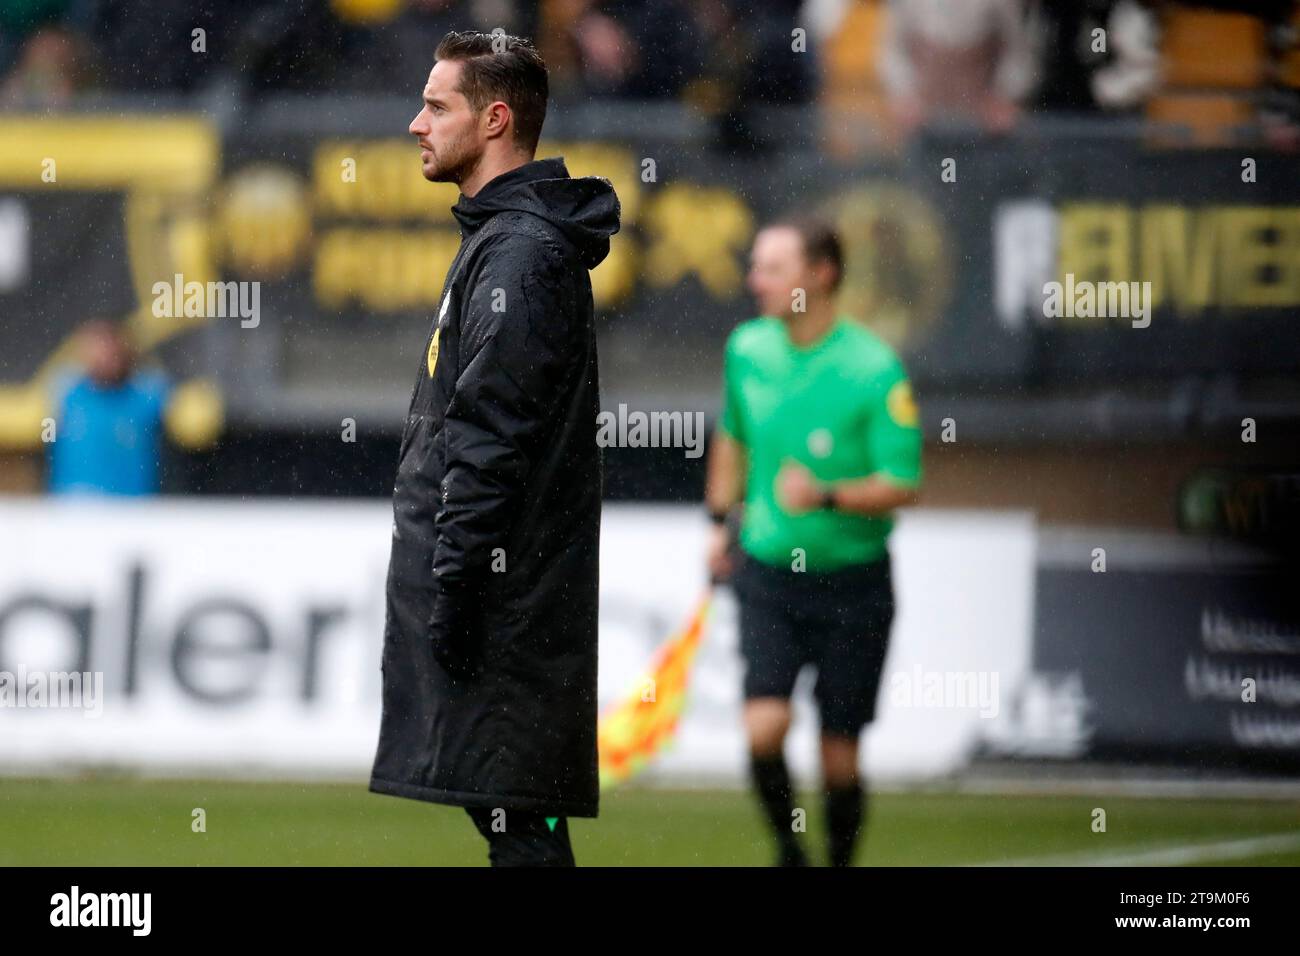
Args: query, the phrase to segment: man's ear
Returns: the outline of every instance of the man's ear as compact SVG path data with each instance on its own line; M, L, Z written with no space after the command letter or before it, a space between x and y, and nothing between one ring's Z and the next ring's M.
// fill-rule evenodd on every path
M822 260L811 263L811 270L815 275L821 289L827 294L834 292L832 287L835 279L835 266L829 261Z
M484 121L486 134L490 137L502 136L509 131L511 120L510 106L502 101L495 101L487 106L484 111L485 117Z

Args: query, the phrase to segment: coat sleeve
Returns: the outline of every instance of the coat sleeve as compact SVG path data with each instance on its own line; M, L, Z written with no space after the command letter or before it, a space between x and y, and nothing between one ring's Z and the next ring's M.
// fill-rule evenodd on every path
M536 238L511 235L487 248L461 317L457 381L443 421L446 460L432 569L443 591L460 590L481 580L491 567L494 549L503 546L512 509L529 477L538 442L544 441L564 407L561 400L576 355L572 343L574 316L572 279L560 253Z

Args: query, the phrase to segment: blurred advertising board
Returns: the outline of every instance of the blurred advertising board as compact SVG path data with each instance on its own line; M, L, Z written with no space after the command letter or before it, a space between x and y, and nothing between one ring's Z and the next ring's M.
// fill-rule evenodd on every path
M1039 529L1031 675L1017 691L1009 707L1011 719L998 733L994 750L1028 756L1160 762L1207 768L1296 769L1300 756L1300 569L1283 555L1226 539L1065 529Z
M374 753L380 706L380 655L391 511L387 503L190 501L171 499L122 503L8 499L0 504L6 546L0 550L0 678L10 692L0 695L0 767L12 774L82 767L282 776L365 776ZM883 776L928 777L957 770L1002 710L1001 695L1020 683L1029 662L1033 521L1021 513L917 511L902 514L892 542L899 607L875 724L862 745L873 771ZM600 697L603 706L634 690L655 649L687 620L705 587L704 548L708 525L696 507L610 504L602 518ZM649 773L652 778L743 780L744 766L734 598L726 588L716 590L711 623L693 675L688 706L676 739ZM815 773L816 717L804 674L789 753L796 773ZM56 675L86 674L76 706L54 687ZM31 688L46 680L44 700L34 700Z

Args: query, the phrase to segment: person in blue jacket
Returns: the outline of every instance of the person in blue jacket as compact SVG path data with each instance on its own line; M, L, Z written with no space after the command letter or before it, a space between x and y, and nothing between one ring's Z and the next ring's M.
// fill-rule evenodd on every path
M56 382L54 398L55 428L52 441L48 442L50 492L56 494L84 493L135 496L156 494L160 487L160 461L163 443L163 421L171 386L161 371L137 369L134 351L120 324L105 320L92 320L77 333L84 370L64 374Z

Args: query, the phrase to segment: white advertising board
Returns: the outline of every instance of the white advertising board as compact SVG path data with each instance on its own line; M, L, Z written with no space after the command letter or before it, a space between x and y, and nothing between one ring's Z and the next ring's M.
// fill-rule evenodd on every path
M53 706L54 687L43 697L19 694L0 706L0 765L7 773L38 773L70 767L123 767L170 773L365 778L375 749L380 705L380 656L391 512L386 502L174 500L71 501L14 498L0 502L0 670L15 688L31 690L38 676L88 672L77 706ZM1033 583L1033 521L1027 514L915 510L902 514L892 540L898 608L877 717L863 743L869 775L925 778L957 770L1027 668ZM602 706L630 691L656 647L687 619L704 588L705 519L697 506L606 504L602 524L600 685ZM734 597L726 588L718 590L678 738L645 777L652 781L739 782L745 769ZM815 775L816 716L806 673L797 691L795 723L788 750L796 774ZM925 688L935 674L983 674L995 696L979 700L926 699Z

